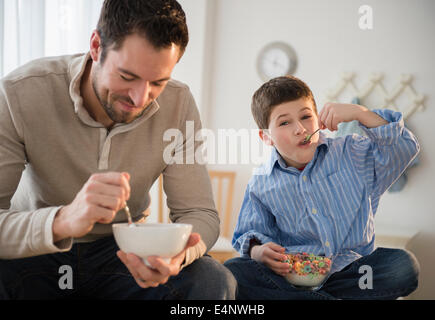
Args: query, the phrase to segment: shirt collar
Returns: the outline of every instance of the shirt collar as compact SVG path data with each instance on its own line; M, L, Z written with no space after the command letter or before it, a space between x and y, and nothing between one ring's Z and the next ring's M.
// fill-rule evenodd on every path
M291 170L294 169L296 173L297 172L299 171L297 169L292 167L288 167L284 160L275 147L273 147L269 161L265 164L265 174L270 175L275 167L275 166L278 161L279 166L283 169L287 170ZM327 149L329 145L329 140L325 134L326 133L320 132L319 133L319 143L313 158L310 162L310 163L316 158L318 154L321 149ZM308 163L307 166L309 165Z

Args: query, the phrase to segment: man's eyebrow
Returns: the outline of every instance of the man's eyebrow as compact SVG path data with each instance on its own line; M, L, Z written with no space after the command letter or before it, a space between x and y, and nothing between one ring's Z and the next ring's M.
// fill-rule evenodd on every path
M122 68L118 68L119 71L125 74L127 74L135 78L139 79L140 77L132 72L131 72L127 70Z
M135 74L134 73L122 68L118 68L119 71L125 74L127 74L134 78L139 79L140 79L140 76L139 76ZM170 77L166 77L161 79L153 81L151 82L161 82L170 80Z

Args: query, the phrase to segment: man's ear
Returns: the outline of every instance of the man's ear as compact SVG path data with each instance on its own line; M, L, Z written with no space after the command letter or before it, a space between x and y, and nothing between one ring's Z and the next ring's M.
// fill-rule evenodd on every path
M98 62L102 48L101 45L101 39L99 34L97 30L94 30L92 33L90 41L90 55L91 57L94 62Z
M271 137L268 129L260 129L259 132L259 136L262 141L267 145L269 146L273 146L274 145L273 141Z

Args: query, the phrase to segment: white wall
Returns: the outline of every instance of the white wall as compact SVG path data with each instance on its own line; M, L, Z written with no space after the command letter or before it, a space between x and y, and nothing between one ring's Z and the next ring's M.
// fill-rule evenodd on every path
M435 2L431 0L385 0L381 1L337 0L320 1L316 0L301 1L291 0L207 0L207 4L214 7L213 12L207 11L202 2L195 1L195 7L185 0L187 13L212 31L200 35L202 44L195 43L195 48L204 54L209 46L213 48L213 59L209 59L207 66L209 72L202 78L201 97L204 124L213 130L233 128L256 128L250 112L250 101L253 93L262 83L256 72L256 60L259 50L269 42L277 40L285 41L294 47L300 61L295 74L309 84L321 108L327 90L335 85L342 71L356 72L359 82L364 83L372 72L382 72L385 76L385 85L389 90L396 84L401 74L408 73L414 76L414 86L418 92L426 96L426 110L417 113L408 121L421 144L421 165L410 170L408 183L402 192L395 194L386 193L381 202L376 219L377 225L397 230L428 230L430 234L435 234L435 210L431 201L434 193L432 182L435 177L435 144L431 141L435 132L433 128L435 88L434 84L435 70L435 21L433 17ZM238 215L246 185L251 175L252 165L215 165L211 167L227 170L237 170L238 175L234 201L234 218ZM370 5L373 10L374 25L372 30L360 30L358 26L359 15L358 8L362 5ZM201 63L192 60L184 68L199 73ZM195 75L192 83L197 83L200 75ZM189 75L181 79L189 83ZM197 14L207 14L200 19Z
M183 56L174 69L172 76L173 78L182 80L188 84L197 103L199 109L201 113L204 111L204 106L202 102L204 98L204 65L207 60L206 54L206 41L207 23L206 19L207 15L207 1L187 0L180 0L179 2L182 6L186 14L186 19L189 31L189 43Z

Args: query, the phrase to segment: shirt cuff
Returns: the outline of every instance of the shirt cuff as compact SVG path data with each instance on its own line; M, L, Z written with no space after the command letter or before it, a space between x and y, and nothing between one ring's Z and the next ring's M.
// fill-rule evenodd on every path
M62 207L60 206L58 207L52 207L40 210L47 210L45 218L45 222L41 221L43 233L41 235L42 238L40 242L44 248L41 248L43 251L51 253L69 251L72 247L73 242L73 238L67 238L59 241L55 243L53 241L53 225L54 219L57 213ZM35 224L36 227L40 224Z
M387 109L374 109L373 112L380 116L384 119L390 123L373 128L368 128L360 123L359 125L367 136L373 141L380 145L392 145L396 144L402 133L404 129L403 113L394 111Z
M251 257L251 252L253 247L257 245L261 245L262 244L259 240L255 238L251 238L249 244L249 246L247 254L248 255Z
M259 243L263 244L269 242L274 242L274 240L273 239L262 234L254 231L251 231L244 234L235 241L233 243L233 247L240 253L241 257L249 257L249 252L251 241L251 240L256 239Z
M185 255L184 263L181 265L180 270L189 265L204 255L207 249L206 245L205 244L201 239L196 245L187 249Z

